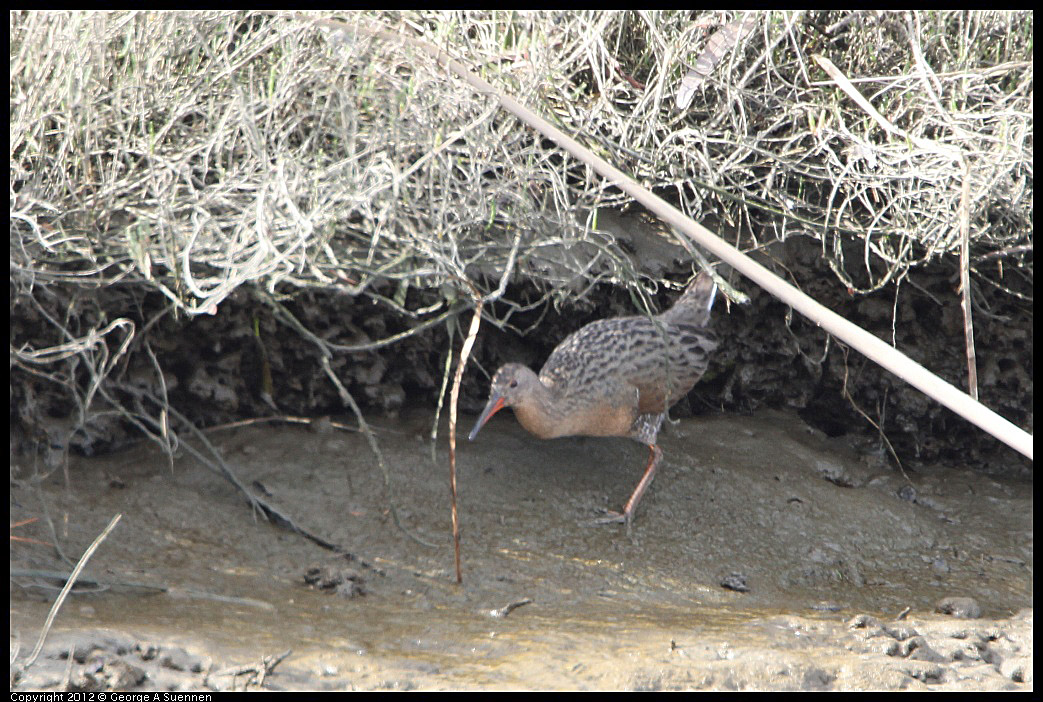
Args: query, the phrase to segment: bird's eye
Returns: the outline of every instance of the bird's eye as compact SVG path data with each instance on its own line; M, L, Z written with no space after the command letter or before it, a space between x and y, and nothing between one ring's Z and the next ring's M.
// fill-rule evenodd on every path
M518 380L514 379L510 381L509 386L511 388L516 388L518 384Z

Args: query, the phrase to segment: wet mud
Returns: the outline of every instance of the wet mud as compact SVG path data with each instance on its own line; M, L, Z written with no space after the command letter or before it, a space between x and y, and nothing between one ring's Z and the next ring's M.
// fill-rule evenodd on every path
M747 689L1027 690L1032 688L1032 483L928 465L905 476L879 459L807 426L794 413L764 411L748 416L726 414L681 420L660 433L665 459L631 526L592 524L604 510L618 510L641 475L647 449L627 439L571 438L540 442L523 431L509 411L493 417L474 443L464 437L475 417L461 416L457 448L463 584L454 582L445 420L435 445L429 439L433 417L424 411L373 424L391 479L389 489L362 434L289 426L252 426L208 433L238 476L309 530L343 547L335 554L263 519L228 483L185 454L172 463L148 445L100 458L71 458L67 481L60 469L41 479L30 458L12 468L11 521L39 517L12 534L54 543L74 562L117 512L123 520L94 555L58 616L38 661L23 669L61 584L47 574L72 570L49 545L12 541L11 642L17 649L14 690L436 689Z

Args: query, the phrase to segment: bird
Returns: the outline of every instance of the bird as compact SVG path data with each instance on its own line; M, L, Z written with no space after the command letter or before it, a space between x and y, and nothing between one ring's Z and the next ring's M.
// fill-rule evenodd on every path
M472 442L487 421L502 408L511 407L519 423L530 433L542 439L581 435L599 437L626 436L648 446L649 455L644 474L620 513L609 511L605 517L595 520L598 524L631 523L636 507L652 481L663 455L656 438L669 408L689 392L706 371L710 355L718 346L718 338L709 327L710 314L718 287L706 270L699 273L670 308L655 316L629 316L593 321L566 337L551 353L538 375L527 366L516 363L503 364L493 376L488 401L468 437Z

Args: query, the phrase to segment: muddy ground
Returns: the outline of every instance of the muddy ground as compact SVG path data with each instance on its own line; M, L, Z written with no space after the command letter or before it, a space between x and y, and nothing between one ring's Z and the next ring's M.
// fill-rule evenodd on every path
M458 450L464 584L454 583L445 423L434 449L428 437L433 417L424 411L374 424L391 475L390 494L364 436L321 426L266 425L208 433L241 479L312 531L343 547L354 559L334 554L254 514L228 483L185 454L172 464L150 445L92 460L72 456L67 481L60 469L40 480L30 458L12 468L11 520L40 517L12 533L58 544L75 561L117 512L124 518L91 559L81 579L89 586L68 598L35 665L22 669L58 590L44 572L70 570L50 546L13 540L10 555L13 578L10 634L19 649L14 690L435 689L809 689L1032 690L1032 483L931 466L907 476L805 425L795 414L764 410L751 416L724 414L683 420L660 434L666 458L632 525L590 526L602 509L619 509L640 476L647 450L627 439L572 438L540 442L522 431L509 411L494 417L473 444L463 439L474 417L462 417ZM386 505L395 502L404 530L394 524Z

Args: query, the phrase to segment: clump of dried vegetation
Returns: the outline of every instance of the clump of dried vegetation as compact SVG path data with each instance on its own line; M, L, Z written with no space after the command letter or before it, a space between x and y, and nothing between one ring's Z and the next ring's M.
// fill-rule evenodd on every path
M405 44L374 39L368 27L409 33L439 47L698 219L712 218L747 252L793 235L814 236L838 278L854 293L873 291L924 263L959 254L961 239L956 219L964 186L971 194L969 267L978 282L1006 289L1009 275L1031 277L1032 167L1032 12L633 12L366 12L340 17L354 30L334 33L298 15L239 12L129 12L11 13L10 160L12 410L29 426L40 423L39 410L18 387L49 388L75 405L70 431L86 426L93 412L117 412L151 436L167 435L160 403L143 404L111 391L130 354L151 354L147 334L162 316L212 314L240 287L278 302L316 287L368 298L419 328L452 323L474 293L499 299L500 322L517 310L580 296L601 280L643 291L656 285L597 224L597 212L629 205L628 198L498 107L497 96L477 93L440 64ZM826 56L892 128L850 98L815 60ZM545 297L511 300L506 284L522 275ZM120 308L95 309L91 290L121 289ZM167 306L145 315L136 301L158 290ZM408 291L434 291L421 308L409 305ZM290 334L311 333L296 320L286 320Z

